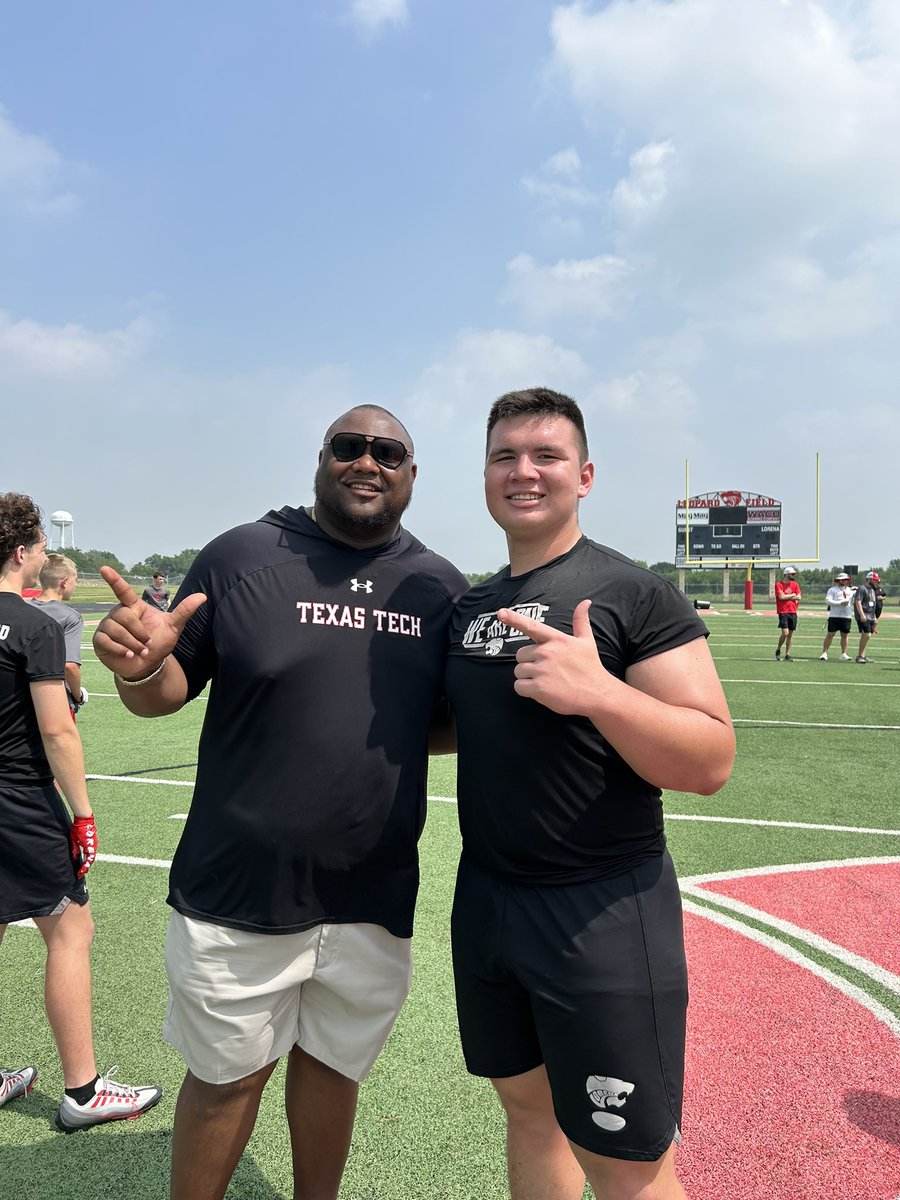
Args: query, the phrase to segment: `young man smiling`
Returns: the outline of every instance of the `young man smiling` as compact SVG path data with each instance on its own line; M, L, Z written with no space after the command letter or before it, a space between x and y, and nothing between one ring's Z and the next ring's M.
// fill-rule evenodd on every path
M712 793L727 780L734 757L734 736L724 697L705 639L706 629L682 595L666 581L581 534L577 512L594 481L582 416L573 399L540 387L502 396L490 410L484 478L487 507L506 535L510 566L464 595L454 615L446 685L458 725L458 798L463 847L453 915L453 951L462 1044L470 1072L491 1078L507 1117L507 1157L511 1200L579 1200L586 1179L603 1200L675 1200L685 1196L674 1170L673 1143L679 1136L687 991L679 892L664 838L660 788Z
M151 717L175 712L211 685L201 738L195 793L170 876L171 915L166 950L171 997L164 1033L189 1065L176 1108L171 1181L172 1200L221 1200L253 1128L263 1089L281 1056L288 1057L284 1101L294 1165L294 1200L329 1200L338 1194L355 1116L358 1086L375 1061L408 992L413 911L418 883L417 842L424 819L426 759L430 722L442 693L448 627L454 601L466 588L464 577L400 526L416 473L411 436L397 419L380 407L365 404L342 415L327 430L315 477L315 503L307 508L286 507L221 535L200 552L168 613L146 604L108 567L102 571L121 602L94 635L98 657L113 671L122 701L135 714Z

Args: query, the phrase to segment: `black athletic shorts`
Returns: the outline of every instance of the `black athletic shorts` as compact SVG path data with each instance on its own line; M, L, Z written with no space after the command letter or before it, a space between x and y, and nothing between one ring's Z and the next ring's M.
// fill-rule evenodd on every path
M12 786L0 784L0 925L27 918L53 915L65 898L82 905L89 899L85 883L76 879L77 865L72 861L68 834L71 821L64 803L53 784L45 786Z
M849 617L845 618L841 617L828 617L827 622L827 632L832 633L849 633L851 630L851 620Z
M668 852L623 875L590 883L540 887L493 875L464 859L460 865L452 921L454 969L461 1040L468 1070L475 1075L506 1079L546 1064L558 1123L571 1142L595 1153L621 1159L655 1161L680 1137L687 991L680 894Z
M866 618L862 620L857 616L856 621L859 632L872 634L875 630L876 622L876 618Z
M792 630L796 630L797 626L797 613L782 613L778 615L778 627L781 629Z

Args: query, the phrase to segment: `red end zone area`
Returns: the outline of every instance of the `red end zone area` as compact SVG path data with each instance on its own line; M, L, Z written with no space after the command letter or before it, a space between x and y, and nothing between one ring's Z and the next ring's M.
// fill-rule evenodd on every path
M859 972L867 961L872 968L872 992L858 982L848 987L786 944L743 924L744 911L706 916L688 900L685 924L691 987L683 1146L678 1153L679 1172L691 1200L898 1200L900 1186L900 1020L876 998L900 983L889 971L896 965L900 920L900 862L880 862L746 876L703 882L697 890L712 898L729 898L766 918L766 914L806 932L811 946L817 937L847 948Z

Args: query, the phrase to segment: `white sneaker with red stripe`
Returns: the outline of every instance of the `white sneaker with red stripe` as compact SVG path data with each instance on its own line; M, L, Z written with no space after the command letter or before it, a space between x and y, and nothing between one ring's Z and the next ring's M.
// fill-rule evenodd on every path
M0 1068L0 1108L11 1100L24 1095L32 1089L37 1079L37 1068L32 1066L27 1066L14 1071Z
M113 1082L111 1077L118 1072L118 1067L112 1067L96 1081L94 1096L84 1104L78 1104L69 1095L64 1095L57 1114L57 1122L62 1131L68 1133L111 1121L123 1119L135 1119L157 1104L162 1097L162 1089L157 1086L134 1087Z

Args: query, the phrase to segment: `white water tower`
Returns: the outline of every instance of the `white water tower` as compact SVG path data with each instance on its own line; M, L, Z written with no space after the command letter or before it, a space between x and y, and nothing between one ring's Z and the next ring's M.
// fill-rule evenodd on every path
M71 513L64 510L57 510L51 514L50 520L51 526L50 549L63 550L67 547L74 548L74 521Z

